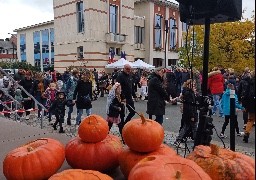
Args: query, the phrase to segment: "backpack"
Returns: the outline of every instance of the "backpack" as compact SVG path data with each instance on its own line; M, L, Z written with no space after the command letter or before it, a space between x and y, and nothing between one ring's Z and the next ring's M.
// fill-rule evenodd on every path
M248 83L247 81L247 87L245 89L244 99L247 100L251 101L251 100L255 99L255 82L252 78ZM243 94L243 91L242 92Z

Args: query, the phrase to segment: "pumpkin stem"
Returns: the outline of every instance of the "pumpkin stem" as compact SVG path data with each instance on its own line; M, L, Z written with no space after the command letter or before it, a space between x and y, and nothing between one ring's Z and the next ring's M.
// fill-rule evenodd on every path
M139 115L142 121L142 124L145 124L146 122L146 120L143 114L144 113L140 113Z
M211 154L218 156L219 154L219 147L218 146L214 144L210 144L211 152Z
M177 180L180 180L181 178L181 172L179 171L177 171L175 177Z
M27 147L28 152L30 152L34 150L34 148L30 146Z

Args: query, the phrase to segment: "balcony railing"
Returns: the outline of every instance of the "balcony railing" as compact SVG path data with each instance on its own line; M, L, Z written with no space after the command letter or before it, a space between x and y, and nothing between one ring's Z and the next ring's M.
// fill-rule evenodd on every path
M106 42L112 44L126 44L126 35L122 34L108 33L106 33Z

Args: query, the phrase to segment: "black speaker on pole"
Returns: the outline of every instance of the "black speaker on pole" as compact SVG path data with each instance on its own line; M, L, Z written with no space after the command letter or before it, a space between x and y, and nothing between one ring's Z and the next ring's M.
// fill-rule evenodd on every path
M179 2L180 20L188 24L200 25L204 25L205 23L205 19L208 18L210 19L210 23L216 23L231 22L240 20L242 15L242 0L176 0Z

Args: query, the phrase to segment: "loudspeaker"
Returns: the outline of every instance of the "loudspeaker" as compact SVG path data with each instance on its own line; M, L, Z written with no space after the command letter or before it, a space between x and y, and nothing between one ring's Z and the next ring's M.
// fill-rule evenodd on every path
M203 25L205 24L205 18L209 18L211 23L218 23L229 22L238 21L241 19L242 13L242 0L176 0L179 2L180 20L188 24Z

